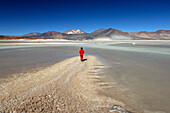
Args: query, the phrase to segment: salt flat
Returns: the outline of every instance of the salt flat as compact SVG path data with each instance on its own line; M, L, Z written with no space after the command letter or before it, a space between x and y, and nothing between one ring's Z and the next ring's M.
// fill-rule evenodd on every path
M98 58L106 67L100 70L98 74L99 76L105 84L100 84L101 89L97 94L114 99L120 101L125 104L128 108L132 108L139 112L166 112L170 111L169 107L170 97L169 99L170 91L169 89L170 85L170 51L169 49L170 41L111 41L92 41L94 42L85 41L81 42L77 41L68 41L64 44L58 44L54 42L48 44L38 43L34 44L30 43L21 43L9 44L0 43L0 63L0 71L1 81L5 81L6 77L10 77L10 75L22 72L28 73L29 72L35 72L42 68L48 67L58 62L71 57L77 56L79 51L80 47L84 47L86 55L92 55ZM94 79L98 80L98 77L94 78Z

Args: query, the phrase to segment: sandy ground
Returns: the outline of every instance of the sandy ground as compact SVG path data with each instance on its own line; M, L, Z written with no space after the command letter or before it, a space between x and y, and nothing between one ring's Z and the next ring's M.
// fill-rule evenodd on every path
M30 73L22 73L15 75L11 78L6 79L3 83L0 84L0 111L5 112L63 112L68 112L72 113L79 112L99 112L103 113L112 112L116 113L121 112L119 113L124 113L129 112L120 106L125 106L120 102L116 101L110 98L102 96L97 93L101 88L106 86L100 81L100 77L97 73L99 72L101 68L104 68L104 66L96 57L90 56L86 56L87 60L83 62L79 61L79 57L73 57L60 62L49 67L44 69L39 70L38 72Z

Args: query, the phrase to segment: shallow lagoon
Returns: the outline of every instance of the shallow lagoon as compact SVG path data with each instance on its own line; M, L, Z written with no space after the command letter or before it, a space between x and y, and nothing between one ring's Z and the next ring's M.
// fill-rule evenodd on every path
M63 42L57 41L49 41L51 42L25 43L26 42L18 43L1 43L0 46L0 67L1 77L4 77L13 73L25 72L31 70L35 71L40 67L46 67L62 60L70 57L77 56L80 47L83 46L85 50L86 54L95 56L99 58L107 66L103 70L99 75L103 78L103 82L107 83L109 87L101 87L102 90L98 92L101 95L105 95L120 101L131 107L140 111L149 112L169 112L170 98L169 99L170 91L170 48L170 41L107 41L67 41ZM64 42L66 44L60 44Z

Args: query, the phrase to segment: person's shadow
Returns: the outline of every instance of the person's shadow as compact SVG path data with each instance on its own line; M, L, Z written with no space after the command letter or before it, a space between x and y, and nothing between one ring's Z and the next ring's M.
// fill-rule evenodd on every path
M82 62L86 61L88 59L83 59Z

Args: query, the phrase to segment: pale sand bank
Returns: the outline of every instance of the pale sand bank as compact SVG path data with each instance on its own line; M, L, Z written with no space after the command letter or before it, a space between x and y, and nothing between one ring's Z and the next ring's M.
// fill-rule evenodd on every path
M122 103L117 101L110 98L99 95L97 93L98 89L99 91L102 83L104 87L104 83L100 82L100 76L97 75L98 71L100 71L100 68L103 68L103 64L96 58L92 56L86 56L87 61L81 62L79 61L79 57L75 57L67 59L35 73L23 73L19 75L14 75L14 77L9 79L4 82L0 84L0 111L4 111L8 112L12 111L21 112L72 112L99 112L103 113L112 112L116 113L119 111L124 112L128 112L120 106L127 107ZM133 109L127 108L131 111ZM117 104L119 106L113 106Z

